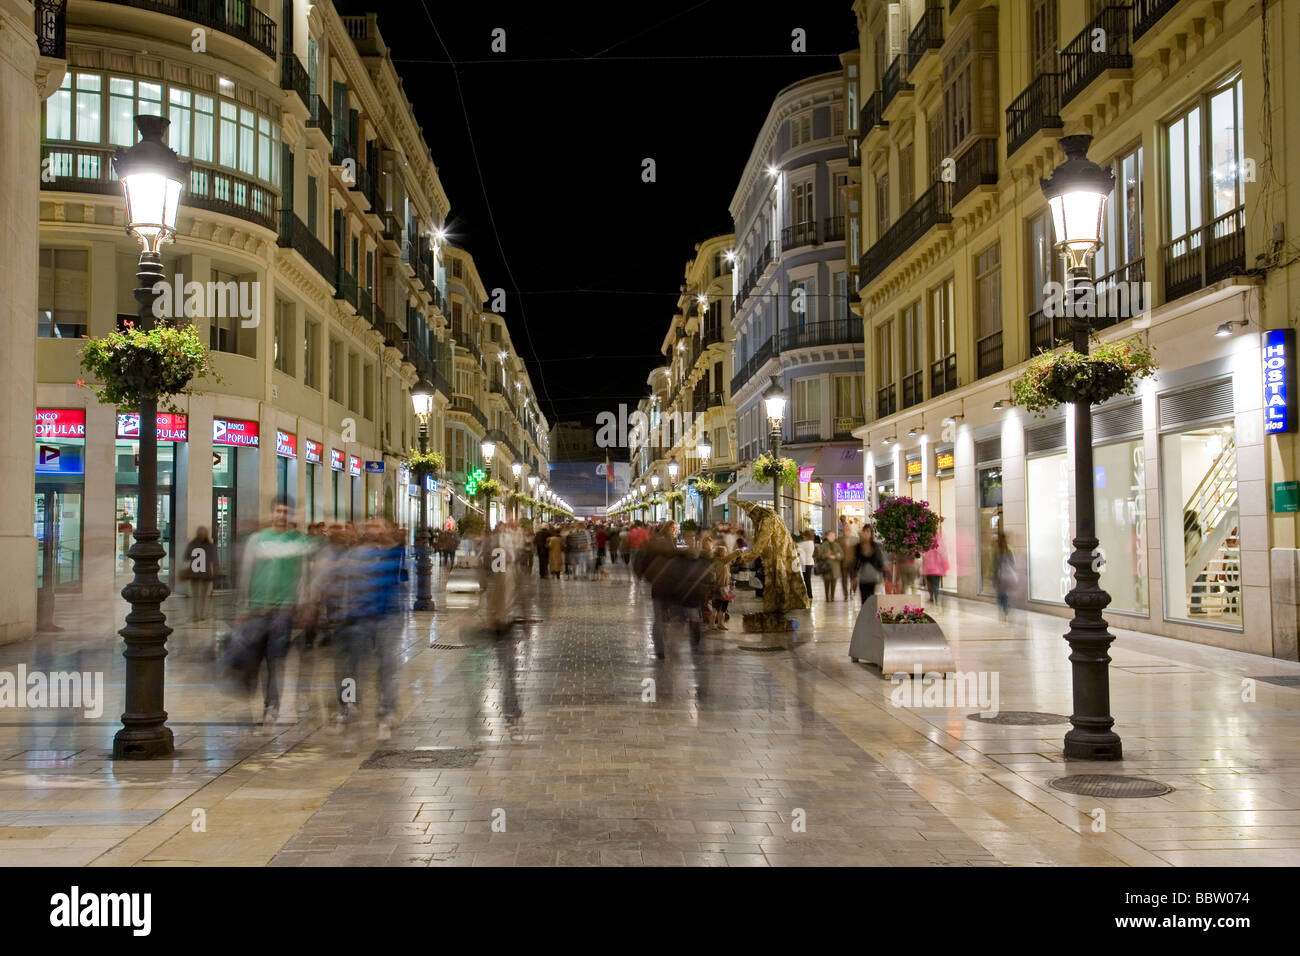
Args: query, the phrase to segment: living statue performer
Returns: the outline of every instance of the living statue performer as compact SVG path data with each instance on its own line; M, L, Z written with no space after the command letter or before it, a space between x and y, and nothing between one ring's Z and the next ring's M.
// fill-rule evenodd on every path
M755 525L754 541L750 549L761 557L765 574L763 594L763 610L765 614L783 614L788 611L810 608L810 601L802 574L802 563L794 542L782 519L771 510L750 502L740 501L739 506Z

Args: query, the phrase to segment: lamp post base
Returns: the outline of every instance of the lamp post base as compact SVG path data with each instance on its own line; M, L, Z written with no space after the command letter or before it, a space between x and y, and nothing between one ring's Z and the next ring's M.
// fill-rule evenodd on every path
M163 724L156 723L139 727L125 726L114 736L113 751L113 759L136 759L145 760L172 755L175 751L173 732ZM158 721L165 721L166 714L158 716Z
M1063 753L1066 760L1081 760L1104 761L1122 760L1122 742L1118 735L1110 731L1092 730L1081 730L1077 728L1065 733Z

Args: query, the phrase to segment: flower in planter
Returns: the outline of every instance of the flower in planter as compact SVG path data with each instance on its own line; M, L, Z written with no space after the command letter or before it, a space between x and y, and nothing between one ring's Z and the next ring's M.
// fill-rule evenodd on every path
M931 548L939 527L939 516L928 507L928 502L915 500L905 496L885 496L873 514L875 536L883 548L897 559L915 559Z
M798 483L798 475L797 466L794 460L789 458L776 459L770 453L763 453L755 460L752 470L752 477L757 482L767 484L778 478L781 485L787 487L795 487Z
M161 399L164 407L173 412L181 410L166 399L175 394L195 394L194 381L206 378L223 381L211 366L209 352L202 342L195 327L189 323L177 326L163 324L144 332L131 324L124 331L116 331L101 338L88 339L81 352L80 365L98 384L88 385L101 403L119 408L138 409L141 400Z
M1095 342L1087 356L1072 350L1039 353L1012 384L1012 400L1027 410L1040 415L1063 404L1098 404L1118 394L1134 394L1139 381L1157 372L1153 349L1138 337L1111 342Z
M912 624L935 623L932 617L925 613L924 608L905 605L900 611L880 610L878 614L882 624Z
M443 455L436 451L421 452L414 449L408 450L407 459L408 465L412 474L418 477L440 474L443 470L445 463Z
M712 499L716 498L720 490L719 484L714 480L710 478L701 478L696 481L694 486L697 493L704 498Z

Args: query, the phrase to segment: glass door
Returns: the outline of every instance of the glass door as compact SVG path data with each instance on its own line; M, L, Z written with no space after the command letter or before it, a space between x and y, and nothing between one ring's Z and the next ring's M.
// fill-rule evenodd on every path
M82 485L58 485L37 483L34 493L34 534L38 544L36 573L38 589L45 588L51 580L56 589L80 591L82 564Z

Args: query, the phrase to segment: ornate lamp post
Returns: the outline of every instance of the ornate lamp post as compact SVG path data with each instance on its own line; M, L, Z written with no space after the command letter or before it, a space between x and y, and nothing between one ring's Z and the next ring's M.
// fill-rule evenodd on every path
M1075 612L1065 637L1071 648L1073 703L1072 728L1064 737L1064 755L1067 759L1122 760L1122 741L1112 729L1115 720L1110 712L1108 650L1114 639L1102 614L1111 597L1099 587L1094 561L1099 542L1096 538L1091 406L1082 402L1073 405L1076 504L1074 550L1067 562L1075 569L1075 585L1064 600ZM1091 291L1090 259L1100 246L1105 203L1114 186L1113 173L1085 158L1091 136L1075 135L1061 138L1067 160L1053 171L1051 178L1039 181L1051 208L1058 249L1067 264L1066 295L1074 302ZM1090 325L1086 309L1073 308L1069 317L1075 351L1085 355L1089 352Z
M536 492L538 477L534 474L529 474L528 479L530 497L535 500L537 492ZM529 517L535 521L537 517L535 505L530 505L530 512Z
M657 474L652 474L650 478L652 494L652 498L657 495L660 479ZM651 514L652 520L657 520L657 508L652 499L651 506Z
M522 465L520 462L512 462L511 469L514 480L514 488L516 495L513 510L515 520L519 521L519 501L518 496L520 492Z
M786 397L777 376L773 376L770 385L763 395L770 431L771 453L775 462L780 462L780 455L782 424L786 402ZM773 478L774 510L777 516L781 517L780 496L780 474L776 471Z
M647 485L645 482L641 482L639 486L641 501L642 521L646 520L648 516L647 510L649 506L647 500Z
M670 490L676 490L676 481L680 468L679 464L674 457L669 460L667 467L669 475L669 482ZM669 518L673 521L677 521L677 508L675 502L671 502L669 508Z
M418 611L436 609L431 592L431 533L428 523L428 490L426 486L428 471L422 467L416 474L419 496L419 525L416 538L416 557L417 587L412 609ZM431 414L434 396L432 388L422 380L410 391L414 411L419 423L418 442L421 455L427 453L429 419Z
M492 459L494 455L496 446L495 442L490 439L483 439L480 447L484 463L485 481L492 478ZM492 531L490 510L492 501L490 493L484 495L484 507L485 525L488 532Z
M709 439L707 431L704 431L700 440L696 444L696 449L701 461L701 473L708 477L708 469L712 451L712 445ZM710 507L711 503L708 497L702 495L700 521L702 528L710 526L711 522Z
M120 593L132 606L119 633L125 640L126 675L123 726L114 737L113 759L149 759L173 754L174 742L164 709L166 641L171 632L161 608L170 590L157 576L165 550L159 540L157 474L157 399L145 398L140 401L139 448L139 504L133 544L127 553L133 562L133 579ZM135 118L141 139L130 149L119 149L112 158L125 193L127 230L141 242L136 291L139 329L147 331L154 327L155 286L165 281L160 246L174 240L179 200L189 169L163 141L170 121L161 117L138 114Z

